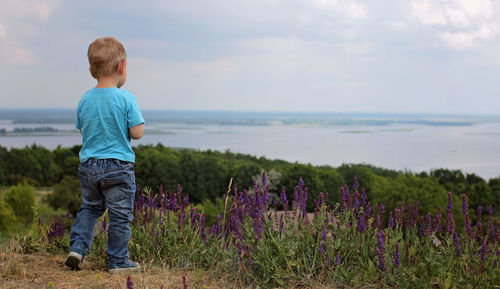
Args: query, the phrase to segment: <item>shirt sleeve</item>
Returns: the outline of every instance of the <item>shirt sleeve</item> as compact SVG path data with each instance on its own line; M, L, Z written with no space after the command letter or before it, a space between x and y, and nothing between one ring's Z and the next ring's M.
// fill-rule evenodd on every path
M128 128L129 128L145 123L145 122L141 113L135 97L131 93L130 95L129 102L127 112L127 122Z
M79 112L80 110L80 106L78 105L76 116L76 129L81 130L80 114Z

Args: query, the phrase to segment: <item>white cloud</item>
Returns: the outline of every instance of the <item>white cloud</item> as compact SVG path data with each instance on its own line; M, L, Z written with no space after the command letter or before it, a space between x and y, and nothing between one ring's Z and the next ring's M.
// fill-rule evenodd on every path
M440 5L427 0L421 0L417 1L413 1L411 5L414 16L423 24L432 25L446 25L447 21L444 14L443 9Z
M459 28L465 28L475 24L475 23L485 21L490 19L493 13L491 0L413 0L411 4L412 11L414 15L422 24L431 25L447 25Z
M493 6L491 0L412 0L411 5L412 13L419 23L425 26L431 26L436 30L436 34L445 45L451 48L460 50L465 49L473 49L478 41L491 39L497 32L497 27L492 18L493 14Z
M460 50L471 49L474 47L475 42L482 39L486 40L492 38L496 33L496 26L491 24L483 24L479 29L474 31L468 32L458 32L454 33L450 32L445 32L439 35L440 37L445 44L454 49Z
M351 0L313 0L312 3L315 7L322 9L329 9L334 11L347 17L347 18L355 20L368 18L369 13L366 4L357 1Z
M38 35L43 24L51 19L54 11L58 5L58 0L44 0L40 1L30 0L24 0L8 1L0 0L0 18L3 22L0 25L0 40L5 40L0 47L0 63L19 65L39 64L40 62L35 53L35 49L30 47L29 42L32 42ZM7 27L9 27L7 35Z

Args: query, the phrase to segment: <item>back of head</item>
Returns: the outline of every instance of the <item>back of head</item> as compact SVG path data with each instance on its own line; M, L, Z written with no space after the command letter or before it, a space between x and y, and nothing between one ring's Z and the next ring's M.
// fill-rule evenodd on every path
M89 45L88 52L88 58L90 66L90 71L92 76L96 79L100 77L113 75L114 73L118 71L118 67L121 62L126 60L126 54L125 50L123 46L118 40L113 37L105 37L97 39Z

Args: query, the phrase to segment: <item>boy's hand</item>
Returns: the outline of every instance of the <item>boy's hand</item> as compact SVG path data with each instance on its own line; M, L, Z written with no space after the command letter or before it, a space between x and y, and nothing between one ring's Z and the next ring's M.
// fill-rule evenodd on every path
M139 125L129 128L129 134L130 138L135 139L140 139L143 135L143 124L139 124Z

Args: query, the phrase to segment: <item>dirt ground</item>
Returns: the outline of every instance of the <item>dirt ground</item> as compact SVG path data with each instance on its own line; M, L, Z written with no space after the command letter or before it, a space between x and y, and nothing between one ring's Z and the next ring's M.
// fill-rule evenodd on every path
M0 288L64 288L127 288L127 279L128 273L110 274L105 267L88 262L84 263L84 269L80 271L72 271L63 265L66 256L59 256L43 254L13 254L0 252ZM241 286L226 283L224 278L217 278L223 281L218 281L210 274L201 270L188 271L167 269L141 264L143 269L139 272L130 273L135 288L161 288L162 285L164 289L176 288L183 289L183 276L185 276L188 289L195 288L242 288Z
M240 284L230 283L229 276L215 276L212 272L201 270L191 270L169 269L149 264L141 264L142 270L138 272L111 274L107 272L107 267L99 264L86 261L82 271L72 271L64 266L65 256L45 254L28 254L6 253L0 249L0 289L9 288L37 289L38 288L49 289L90 288L94 289L109 288L127 288L127 276L131 276L133 283L133 288L140 289L162 289L184 289L183 276L186 276L186 284L188 289L210 289L229 288L233 289L252 288ZM301 287L311 289L344 288L317 284L313 286ZM298 287L292 286L286 286L287 289L293 289Z

